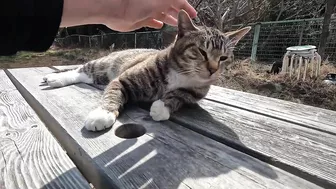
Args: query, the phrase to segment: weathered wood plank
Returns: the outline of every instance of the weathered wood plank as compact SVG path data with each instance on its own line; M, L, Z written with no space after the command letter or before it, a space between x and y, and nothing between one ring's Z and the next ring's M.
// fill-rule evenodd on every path
M172 116L171 120L187 127L204 135L242 151L269 163L282 168L301 176L325 187L336 186L336 151L336 136L331 134L304 127L284 121L262 115L239 108L227 106L223 104L207 100L201 100L198 107L189 108L187 107Z
M4 178L5 172L6 162L4 158L3 152L1 150L0 152L0 188L5 188L5 184L4 180L5 182Z
M7 77L4 71L0 70L0 189L48 188L90 188L88 183L55 139L49 132L45 126L17 90Z
M327 132L331 133L336 134L336 112L320 108L305 105L268 97L253 94L229 89L224 88L216 86L212 86L210 91L207 96L206 99L232 106L237 107L254 112L272 117L275 117L295 124L299 124L304 127L312 128L323 132Z
M98 90L85 84L81 84L55 89L50 89L44 86L38 87L43 75L53 71L48 68L38 68L34 69L18 69L8 70L14 82L28 99L35 104L35 108L46 108L38 112L42 119L48 119L53 133L66 146L67 150L72 149L72 158L80 162L83 170L88 169L84 173L97 188L109 188L111 184L121 188L244 188L320 188L320 187L275 167L269 165L240 152L169 121L163 122L155 122L148 116L148 112L137 108L127 108L118 120L113 128L105 132L96 133L88 132L82 128L85 117L96 105L101 94ZM115 136L115 131L123 124L132 122L143 125L147 131L145 135L134 139L123 139ZM105 174L113 183L103 182L96 177L104 177ZM43 113L48 111L49 116Z

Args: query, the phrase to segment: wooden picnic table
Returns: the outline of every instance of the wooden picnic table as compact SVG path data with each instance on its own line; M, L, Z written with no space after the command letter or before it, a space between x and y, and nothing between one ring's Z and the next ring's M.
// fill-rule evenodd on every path
M37 67L0 70L0 189L49 188L119 188L123 189L144 188L161 188L166 189L187 188L212 189L221 188L255 189L266 188L272 189L283 188L305 189L326 188L336 188L336 112L214 86L213 85L207 97L194 106L187 106L171 116L170 121L154 122L149 115L148 104L129 104L111 129L101 132L89 132L83 128L83 123L89 112L97 106L102 93L101 87L79 84L60 88L52 89L42 83L43 76L61 67Z

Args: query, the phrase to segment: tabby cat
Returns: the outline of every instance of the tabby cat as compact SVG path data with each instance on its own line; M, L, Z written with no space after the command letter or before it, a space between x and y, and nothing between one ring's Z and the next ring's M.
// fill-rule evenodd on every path
M232 32L224 33L216 29L204 26L196 27L187 13L182 9L178 15L178 32L175 40L171 45L166 48L161 50L149 49L132 49L117 51L106 56L89 62L73 70L46 75L43 79L51 87L61 87L72 84L81 82L91 84L107 85L102 97L100 105L89 114L85 122L86 129L93 131L99 131L113 126L124 104L131 101L142 101L153 102L150 109L150 115L154 121L169 120L170 114L178 110L183 104L190 103L195 103L206 96L211 84L215 82L222 72L227 69L233 58L233 49L237 42L252 28L248 27Z

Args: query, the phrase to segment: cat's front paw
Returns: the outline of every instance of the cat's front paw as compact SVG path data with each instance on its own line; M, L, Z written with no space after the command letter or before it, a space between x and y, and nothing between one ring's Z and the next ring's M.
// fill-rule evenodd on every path
M53 74L49 74L44 77L43 78L43 79L49 86L54 88L58 87L62 87L66 85L66 79L68 78L63 77L63 74L57 73L51 73Z
M170 116L170 114L169 109L165 106L163 101L159 100L156 100L152 105L150 109L150 116L151 116L153 120L158 121L168 120Z
M100 107L90 112L85 122L85 127L87 130L94 131L99 131L112 127L116 120L116 116L115 113L111 112L108 111Z

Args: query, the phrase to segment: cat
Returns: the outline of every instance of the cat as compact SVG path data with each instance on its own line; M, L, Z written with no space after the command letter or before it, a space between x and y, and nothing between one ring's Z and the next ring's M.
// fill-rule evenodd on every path
M280 70L281 72L282 66L282 62L276 61L275 61L272 66L271 70L266 72L269 74L272 73L275 75L275 74L279 74Z
M182 10L178 14L177 34L173 43L167 47L161 50L153 49L129 49L112 52L113 53L95 60L90 61L73 70L69 71L48 74L42 79L51 87L61 87L81 82L91 84L107 85L105 89L99 106L94 110L90 112L86 119L84 124L85 128L91 131L99 131L112 127L123 107L127 102L138 101L151 102L150 115L154 121L161 121L168 120L171 114L176 111L184 104L193 104L205 97L208 92L210 87L227 68L233 61L233 49L240 39L248 33L251 27L246 27L235 31L224 33L215 28L204 26L196 27L186 11Z

